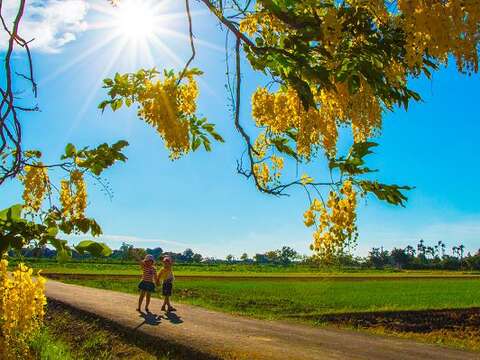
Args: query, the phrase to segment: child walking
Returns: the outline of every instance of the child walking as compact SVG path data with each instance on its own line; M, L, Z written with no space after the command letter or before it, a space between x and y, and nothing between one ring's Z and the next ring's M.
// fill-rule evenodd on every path
M167 312L176 311L175 307L172 307L170 301L170 297L172 294L173 283L174 279L172 259L168 256L163 258L163 266L162 270L158 274L156 284L159 285L160 281L163 281L162 286L162 294L164 297L164 301L161 310L164 311L166 310Z
M146 297L145 311L149 313L149 308L151 293L155 291L155 286L154 282L156 279L156 270L154 266L154 258L151 254L147 254L144 259L140 262L143 272L141 281L138 286L140 293L137 311L141 312L141 306L144 298Z

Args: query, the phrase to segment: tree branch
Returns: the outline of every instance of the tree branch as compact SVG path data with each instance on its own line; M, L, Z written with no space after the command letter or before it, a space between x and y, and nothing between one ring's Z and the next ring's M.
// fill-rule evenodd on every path
M184 68L178 80L177 85L178 85L185 75L191 63L194 59L196 55L196 52L194 44L194 40L193 29L191 13L189 4L189 0L185 0L186 10L189 26L189 37L192 54L191 56L184 67Z

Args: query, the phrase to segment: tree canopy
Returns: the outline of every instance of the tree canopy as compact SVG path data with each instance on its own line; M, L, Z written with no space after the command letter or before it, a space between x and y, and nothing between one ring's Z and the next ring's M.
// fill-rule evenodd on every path
M286 195L293 186L305 189L309 203L304 214L305 225L313 228L312 250L325 260L341 254L355 243L357 235L356 214L358 199L370 193L382 201L403 206L407 199L405 192L412 187L387 184L372 178L374 171L366 166L366 158L377 144L373 139L380 136L383 115L421 100L421 95L410 88L411 79L430 75L453 61L460 74L478 73L480 26L480 2L473 0L301 0L199 0L216 18L227 35L227 90L233 110L232 123L244 141L246 151L238 157L238 173L251 180L259 191L276 196ZM192 52L183 69L143 69L105 79L106 99L99 105L99 109L117 111L123 106L137 106L139 118L152 126L164 142L173 160L201 148L211 151L213 141L223 142L222 136L216 132L214 124L198 116L196 102L200 89L195 79L203 73L190 65L196 56L193 18L190 9L190 0L185 0L185 15L188 21L189 44ZM20 112L36 110L18 107L12 91L11 55L15 47L24 48L29 65L29 74L19 74L31 82L33 94L37 91L28 44L17 32L26 1L20 0L17 16L11 28L4 23L4 30L10 35L5 60L6 83L2 90L0 153L3 160L0 171L0 182L19 175L25 183L24 205L29 211L38 212L49 188L48 167L22 148ZM102 149L77 151L73 145L68 145L63 160L68 160L69 179L62 181L60 191L63 219L59 226L60 230L87 229L87 225L77 223L85 208L83 174L89 172L97 176L103 169L124 158L119 150L126 144L120 142L110 147L106 144ZM246 58L252 70L264 73L264 80L253 94L245 94L242 87L242 58ZM329 166L318 179L307 173L292 177L287 168L303 163L316 170L320 158L327 159ZM352 147L348 153L342 155L337 148L340 128L350 128ZM251 98L251 116L240 113L240 103L247 96ZM250 117L258 130L249 134L243 124ZM113 7L123 0L112 0Z

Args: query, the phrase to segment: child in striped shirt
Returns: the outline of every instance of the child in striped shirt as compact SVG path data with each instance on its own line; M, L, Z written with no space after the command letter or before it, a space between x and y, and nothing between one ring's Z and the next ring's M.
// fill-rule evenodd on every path
M141 311L141 306L144 298L146 298L145 310L149 313L149 308L151 293L155 291L155 286L154 282L156 279L156 270L154 266L154 257L148 253L140 263L143 271L142 279L138 286L140 293L137 311Z

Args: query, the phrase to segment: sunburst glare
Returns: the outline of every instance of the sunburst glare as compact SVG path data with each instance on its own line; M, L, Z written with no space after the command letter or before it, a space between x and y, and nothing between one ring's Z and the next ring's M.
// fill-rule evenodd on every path
M155 29L165 25L161 23L161 16L155 13L155 9L146 1L131 0L120 2L115 12L114 11L113 27L121 36L134 41L148 40L148 39L154 37Z

